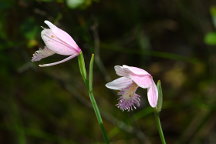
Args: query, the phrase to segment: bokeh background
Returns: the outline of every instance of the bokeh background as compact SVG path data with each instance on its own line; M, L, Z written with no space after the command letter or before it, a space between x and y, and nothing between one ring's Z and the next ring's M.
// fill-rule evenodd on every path
M0 144L100 144L104 142L81 77L79 72L77 58L57 66L41 68L37 64L47 63L63 59L63 56L56 55L45 59L37 63L31 63L31 57L34 52L44 45L40 36L41 26L46 27L43 20L49 20L70 34L82 49L88 66L91 53L95 53L96 59L94 67L94 93L103 117L105 127L112 144L159 144L160 140L156 127L153 113L146 99L146 90L139 89L138 93L142 96L142 104L140 108L131 112L123 112L116 107L118 97L116 92L106 89L104 85L117 77L113 69L115 65L125 64L142 68L150 72L156 81L161 79L164 97L163 109L160 115L167 143L172 144L216 144L216 98L216 12L215 1L207 0L0 0Z

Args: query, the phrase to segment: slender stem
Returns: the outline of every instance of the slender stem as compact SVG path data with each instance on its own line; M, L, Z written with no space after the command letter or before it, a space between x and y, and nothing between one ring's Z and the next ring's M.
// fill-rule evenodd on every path
M103 123L103 122L99 109L97 105L93 94L92 91L89 91L89 96L94 110L97 118L98 124L99 122L100 129L101 129L104 140L105 143L108 144L109 144L109 140L105 129Z
M160 120L159 115L159 113L155 112L155 117L158 131L160 136L161 142L162 144L166 144L165 138L163 132Z
M109 140L105 129L104 127L102 118L98 107L96 101L94 97L93 90L93 71L94 57L94 53L92 56L90 61L89 72L89 79L87 79L87 76L86 71L84 58L82 54L82 52L79 56L78 60L79 60L80 73L81 73L83 80L88 91L89 97L93 108L98 122L102 133L105 144L109 144Z

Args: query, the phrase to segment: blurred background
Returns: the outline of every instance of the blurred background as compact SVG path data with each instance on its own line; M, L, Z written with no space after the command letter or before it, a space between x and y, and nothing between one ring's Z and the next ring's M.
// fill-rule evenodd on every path
M115 106L118 98L117 92L104 88L106 83L118 77L113 69L114 65L121 65L125 64L142 68L151 73L155 81L161 80L164 96L163 109L160 115L167 143L172 144L216 144L216 138L216 97L216 5L215 1L207 0L0 0L0 144L102 144L103 140L99 127L79 72L77 58L57 66L41 68L37 64L49 63L63 59L63 56L57 55L44 59L37 63L31 63L31 57L34 52L44 45L40 36L41 26L46 27L43 20L48 20L69 33L79 45L83 52L88 66L91 53L95 53L96 59L94 67L94 93L103 117L105 127L112 144L160 144L160 139L156 127L153 113L146 99L146 90L139 89L138 93L142 96L142 104L140 108L131 112L123 112Z

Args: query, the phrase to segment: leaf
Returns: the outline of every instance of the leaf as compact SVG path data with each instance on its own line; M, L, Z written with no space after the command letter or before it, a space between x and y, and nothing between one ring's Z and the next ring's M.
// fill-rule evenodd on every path
M78 57L78 61L81 74L83 79L86 84L87 81L87 77L85 63L84 58L82 52L81 52Z
M161 111L163 102L163 95L161 85L160 79L157 83L158 95L158 103L156 109L157 112L159 113Z
M93 71L94 59L94 55L93 53L90 61L89 70L89 90L91 91L93 88Z

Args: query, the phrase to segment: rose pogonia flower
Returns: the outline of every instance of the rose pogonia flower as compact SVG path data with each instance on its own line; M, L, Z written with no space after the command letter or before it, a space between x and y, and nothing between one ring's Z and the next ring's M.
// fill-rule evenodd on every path
M40 65L38 66L42 67L51 66L59 64L67 61L75 57L80 54L81 50L79 47L70 35L50 22L46 20L43 22L48 25L49 28L43 28L42 33L41 31L41 36L45 44L45 47L42 49L40 49L34 53L32 58L32 62L39 61L42 59L52 55L56 53L57 54L68 56L70 56L60 61L52 63Z
M135 109L140 106L140 95L139 95L135 93L139 86L140 87L146 89L147 89L147 96L149 103L151 107L155 107L157 106L158 96L158 92L156 84L154 82L152 77L149 73L142 69L135 67L125 65L121 66L118 66L118 65L114 67L117 75L121 76L120 78L116 79L111 82L107 83L106 86L107 88L121 91L117 94L121 95L118 102L117 107L121 109L122 111L126 110L129 111Z

